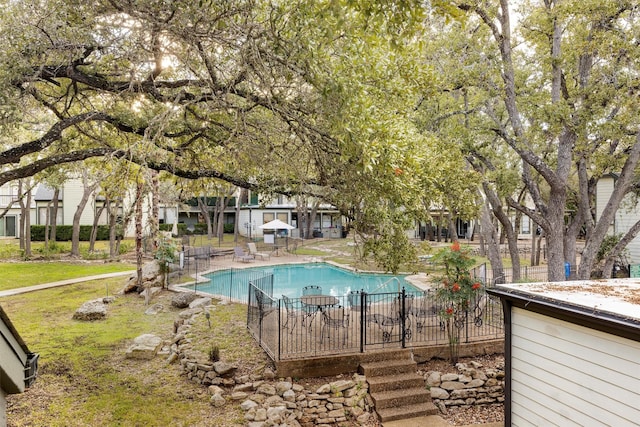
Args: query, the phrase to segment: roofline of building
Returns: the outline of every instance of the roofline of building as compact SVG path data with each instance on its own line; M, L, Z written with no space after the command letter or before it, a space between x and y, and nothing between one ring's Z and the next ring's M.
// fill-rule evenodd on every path
M577 305L557 300L550 297L543 297L520 291L509 289L500 289L499 285L486 290L490 295L499 297L503 302L505 308L505 301L510 306L517 307L529 311L610 334L640 342L640 320L623 316L618 314Z

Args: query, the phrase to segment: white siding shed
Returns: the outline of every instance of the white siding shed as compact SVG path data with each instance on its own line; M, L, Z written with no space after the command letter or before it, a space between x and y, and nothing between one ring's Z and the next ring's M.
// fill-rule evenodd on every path
M505 425L522 426L640 426L640 297L640 283L632 280L613 280L605 282L568 282L548 284L522 284L500 285L488 292L501 298L505 311L505 356L507 380L506 384Z

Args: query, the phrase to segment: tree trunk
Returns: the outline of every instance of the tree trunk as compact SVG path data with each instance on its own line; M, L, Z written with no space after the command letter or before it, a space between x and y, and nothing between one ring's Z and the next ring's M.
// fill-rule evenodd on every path
M47 204L47 206L45 214L45 222L44 241L44 245L45 249L49 249L49 245L50 217L50 209L52 204L50 200ZM38 214L36 211L36 215Z
M308 211L308 217L307 226L310 234L311 232L312 234L313 225L315 222L316 217L319 206L319 200L318 202L317 200L313 202L312 207L310 211ZM320 229L322 229L322 224L320 224Z
M228 202L228 197L222 197L222 205L218 213L217 220L217 233L219 245L221 245L224 239L224 220L225 208Z
M602 271L603 278L610 278L611 276L613 267L616 261L622 252L631 241L637 236L640 231L640 220L633 224L633 225L614 247L611 250L604 264Z
M149 227L150 238L153 245L152 250L155 252L158 248L159 244L158 240L159 232L159 175L158 171L151 170L152 193L150 222Z
M239 234L239 227L240 207L243 202L247 197L247 189L241 187L239 197L236 203L235 215L234 226L234 243L238 244Z
M50 240L54 242L57 240L57 219L59 208L59 200L60 188L56 187L53 194L53 205L52 214L53 218L51 221Z
M22 196L18 199L18 203L20 207L20 213L21 211L19 222L19 245L20 249L24 252L25 246L25 211L26 211L24 203L24 196ZM23 189L24 183L21 178L18 182L18 193L22 195L23 193Z
M83 180L83 194L81 199L79 202L73 217L72 232L72 237L71 256L79 257L80 223L81 217L91 194L92 194L99 185L99 182L89 185L86 171L83 171L82 182Z
M97 237L97 232L100 219L107 205L107 201L105 199L105 203L103 203L99 210L96 211L94 216L90 238L89 245L89 252L92 253L95 251L95 244Z
M512 281L516 282L520 280L520 273L521 269L517 238L517 234L511 222L506 214L503 206L498 196L487 183L483 183L483 190L487 199L487 207L500 224L503 231L502 235L506 236L512 267ZM497 244L495 251L500 252L500 246L499 242L493 242L488 239L487 244Z
M208 206L206 203L206 196L197 199L199 209L205 221L207 228L207 235L210 240L213 234L213 231L211 217L209 213Z
M31 187L29 183L26 183L27 188L25 192L25 197L19 199L19 203L21 211L20 220L20 247L23 251L23 257L28 258L32 257L31 244L30 220L31 192ZM19 182L19 193L21 193L23 185L25 185L21 179Z
M539 239L537 231L537 224L534 223L535 229L532 230L531 244L530 263L531 266L537 266L538 264L536 257L537 250L537 246Z
M492 270L492 277L493 283L504 283L504 273L504 269L500 252L499 247L498 233L493 224L491 214L486 203L483 203L481 207L480 217L481 225L481 234L483 239L486 244L487 254ZM503 281L498 282L501 278Z
M117 233L117 215L119 208L119 201L117 200L113 202L111 200L107 200L107 206L109 218L109 253L110 259L114 259L117 254L117 247L116 243Z
M135 211L135 234L136 260L137 284L140 288L143 284L143 257L142 244L143 238L142 215L142 204L143 184L139 177L139 179L136 188ZM148 296L149 292L146 292L145 303L148 304Z

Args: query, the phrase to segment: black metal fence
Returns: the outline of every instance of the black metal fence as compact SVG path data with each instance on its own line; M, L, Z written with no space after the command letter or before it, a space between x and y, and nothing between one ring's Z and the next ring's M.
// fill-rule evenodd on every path
M459 342L468 343L495 339L504 337L502 310L500 303L483 292L479 292L467 309L454 319L444 315L445 309L438 300L433 290L380 293L353 292L345 296L317 295L306 295L299 298L284 298L275 300L257 286L250 286L248 325L250 331L267 353L276 360L293 359L334 354L360 352L389 348L403 348L415 346L442 345L450 343L452 327Z
M514 271L511 267L503 269L499 271L487 268L487 264L483 264L472 269L472 276L481 279L484 283L495 284L514 283ZM529 282L548 281L548 266L522 266L520 269L520 277L518 282ZM575 268L572 268L570 273L575 274Z

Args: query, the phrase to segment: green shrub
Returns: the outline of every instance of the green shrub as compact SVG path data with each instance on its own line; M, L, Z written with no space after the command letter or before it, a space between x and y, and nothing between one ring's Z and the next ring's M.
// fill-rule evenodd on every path
M72 240L73 227L69 225L58 225L56 228L56 241L60 242ZM45 226L41 225L31 225L31 241L45 241ZM91 236L92 226L90 225L80 225L79 241L89 241ZM109 240L109 225L99 225L97 228L96 240ZM122 227L117 227L117 235L122 238ZM48 232L51 232L50 227Z
M234 233L235 228L233 223L227 223L223 225L223 232L226 233Z

